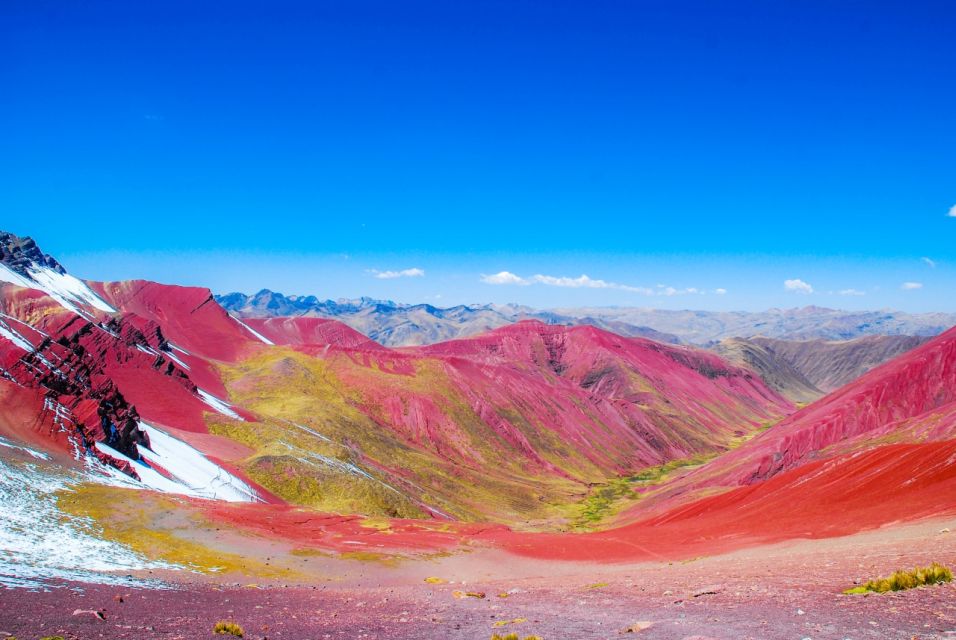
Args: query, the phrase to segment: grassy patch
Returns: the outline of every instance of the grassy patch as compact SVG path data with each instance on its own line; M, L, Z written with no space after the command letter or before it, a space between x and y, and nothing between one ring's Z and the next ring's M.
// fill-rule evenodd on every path
M227 621L218 621L213 628L213 633L223 635L230 635L241 638L244 636L244 632L241 626L236 623Z
M527 618L516 618L509 620L503 620L495 621L492 626L497 627L501 627L509 625L517 624L521 624L527 622Z
M911 570L901 570L897 571L887 578L879 578L869 581L863 585L846 590L844 594L863 594L871 592L880 593L905 590L922 586L936 585L952 581L953 573L951 569L934 562L929 567L917 567Z
M580 507L580 512L573 524L573 528L585 528L600 522L620 509L620 503L625 500L635 500L639 498L628 479L624 478L610 480L607 484L595 488L583 501Z
M57 505L66 514L91 520L104 538L117 542L153 560L162 560L205 573L236 573L286 579L297 576L291 570L269 565L247 557L215 549L191 538L200 532L214 530L214 526L178 499L150 492L99 485L80 485L58 493Z
M520 636L516 633L510 633L502 636L502 635L496 633L491 636L490 640L522 640ZM524 636L524 640L542 640L539 636L533 635Z
M628 502L640 499L641 495L635 489L645 489L664 482L670 473L678 469L701 465L713 458L715 454L709 454L674 460L654 467L650 467L628 477L616 478L594 488L579 505L580 511L572 523L573 529L589 529L621 511Z

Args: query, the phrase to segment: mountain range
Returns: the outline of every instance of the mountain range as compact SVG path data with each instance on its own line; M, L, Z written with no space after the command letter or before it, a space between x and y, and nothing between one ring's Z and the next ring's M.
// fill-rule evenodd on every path
M227 557L196 542L201 530L223 545L263 538L285 545L281 563L301 563L311 553L352 553L356 544L386 555L415 549L447 554L475 544L530 558L608 561L691 557L780 540L849 535L884 525L955 514L956 328L935 337L875 336L838 340L753 337L723 340L710 348L619 334L569 316L538 318L533 310L484 307L486 322L508 321L479 333L424 345L389 347L324 312L400 328L416 313L461 330L474 307L451 310L369 301L326 303L260 294L265 311L255 314L241 298L218 299L207 289L143 281L95 282L78 279L29 239L2 233L0 240L0 494L1 578L5 584L39 586L22 568L42 566L70 579L107 580L69 550L105 544L120 567L153 567L147 561L220 570L197 559ZM807 309L772 314L800 337L850 321L835 311ZM901 315L865 329L931 328L927 316ZM233 566L269 574L241 544ZM54 544L61 540L55 562L40 559ZM136 549L147 560L128 560L127 549Z
M541 310L519 305L462 305L446 308L423 304L412 305L368 298L332 301L310 296L286 296L267 289L254 294L232 293L215 297L224 308L241 317L319 317L339 320L387 347L423 345L480 333L521 320L536 319L549 324L588 324L628 337L646 337L657 341L710 346L724 339L756 336L795 341L816 340L839 341L874 335L933 336L956 324L956 314L944 313L915 314L891 310L871 311L844 311L816 306L755 312L680 311L626 307L564 308Z

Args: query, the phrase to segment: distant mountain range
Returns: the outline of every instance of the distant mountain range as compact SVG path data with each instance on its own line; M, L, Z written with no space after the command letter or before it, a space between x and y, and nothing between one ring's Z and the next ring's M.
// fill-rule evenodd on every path
M682 341L676 336L647 327L600 317L574 316L538 310L518 305L476 304L443 308L425 304L404 304L364 297L356 299L322 300L314 296L288 296L265 289L253 295L234 293L216 296L217 302L232 313L245 318L292 317L314 317L338 320L385 346L393 347L426 345L444 341L476 335L517 322L531 319L554 325L591 325L629 337L642 337L674 344Z
M890 310L868 311L844 311L815 306L790 309L772 309L760 312L727 312L651 309L627 307L575 307L541 310L519 305L462 305L446 308L423 304L411 305L367 298L332 301L310 296L286 296L267 289L252 295L232 293L215 297L223 307L241 317L273 317L298 316L326 318L339 320L383 345L392 347L423 345L474 335L522 320L535 319L549 324L570 325L592 325L628 337L644 337L663 342L712 346L727 338L759 336L772 339L840 341L875 335L934 336L956 324L956 314L939 312L916 314Z

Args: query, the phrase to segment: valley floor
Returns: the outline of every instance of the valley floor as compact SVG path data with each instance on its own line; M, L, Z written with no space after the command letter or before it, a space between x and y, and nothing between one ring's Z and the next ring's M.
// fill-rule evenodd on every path
M680 562L621 564L546 562L516 557L488 547L426 560L408 560L395 565L314 557L313 578L293 584L266 583L247 577L220 577L216 582L197 574L169 573L137 576L165 579L173 588L164 590L64 583L43 593L17 589L0 591L0 633L26 640L59 635L68 640L107 638L193 639L207 637L218 620L234 620L244 628L246 639L439 639L486 640L494 633L536 634L545 640L609 639L634 630L634 637L665 640L812 639L956 638L956 584L879 595L847 596L841 592L857 582L932 561L956 565L956 519L947 518L877 530L842 538L782 543ZM455 597L454 591L483 592L486 598ZM105 621L89 612L104 609ZM425 582L432 575L443 582Z

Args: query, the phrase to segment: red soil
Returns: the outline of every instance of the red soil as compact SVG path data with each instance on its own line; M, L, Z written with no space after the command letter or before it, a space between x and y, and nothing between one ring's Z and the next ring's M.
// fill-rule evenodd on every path
M329 319L310 317L275 317L273 318L254 318L242 319L246 324L276 344L297 346L308 345L330 345L342 348L361 350L386 350L386 348L341 322Z

